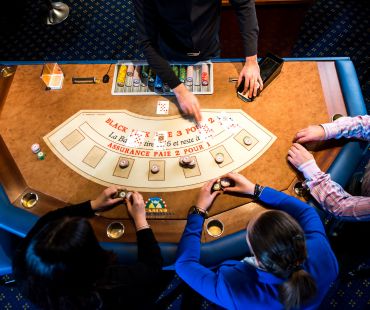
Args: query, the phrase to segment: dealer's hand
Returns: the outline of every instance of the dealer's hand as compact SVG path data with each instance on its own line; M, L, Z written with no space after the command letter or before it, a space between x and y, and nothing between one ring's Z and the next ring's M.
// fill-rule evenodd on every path
M217 179L214 179L204 184L199 193L198 199L196 205L199 209L206 211L210 208L213 202L217 195L218 195L222 192L218 191L215 191L211 194L211 189L213 185Z
M304 143L312 141L317 141L324 140L325 138L325 132L323 127L319 125L311 125L306 128L302 129L295 134L294 142L300 143Z
M187 89L183 83L181 83L181 84L174 88L173 90L177 98L180 108L183 112L184 114L188 115L193 116L195 120L197 123L201 122L202 118L200 107L197 97Z
M297 168L303 164L304 163L314 158L312 154L304 148L301 144L295 143L291 146L291 147L288 152L288 161Z
M146 221L146 216L145 205L143 197L140 193L136 192L133 192L130 198L131 199L126 199L127 208L130 215L133 219L135 223L136 228L148 226L147 219Z
M106 188L95 200L91 200L91 202L90 202L92 210L97 211L102 211L107 208L112 206L117 203L122 202L122 198L113 198L117 192L118 188L120 187L113 186L112 187Z
M255 56L246 57L246 61L244 66L239 76L238 81L238 87L242 81L242 80L244 76L245 80L244 89L242 93L245 94L248 92L247 96L250 98L257 96L257 91L258 89L262 90L263 88L263 83L262 79L260 75L260 70L257 59L257 55L253 55Z
M237 173L228 173L223 177L232 179L235 183L235 185L231 187L228 187L224 188L224 192L233 192L243 194L253 195L254 193L255 188L255 184L253 183L243 176Z

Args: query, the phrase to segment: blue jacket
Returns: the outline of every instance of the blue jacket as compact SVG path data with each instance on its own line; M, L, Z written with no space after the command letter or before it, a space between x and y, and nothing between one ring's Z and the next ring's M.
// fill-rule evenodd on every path
M225 261L214 271L210 270L199 263L200 255L200 241L203 223L202 216L195 214L188 216L188 221L178 248L178 256L176 264L176 271L181 278L196 291L209 300L227 309L285 309L279 300L278 287L284 281L268 272L260 270L249 264L233 260ZM298 221L305 233L308 256L303 265L305 270L311 274L317 285L317 295L301 309L316 309L320 304L328 290L331 282L335 280L338 274L338 267L336 258L330 246L320 219L315 210L308 205L293 197L269 188L265 188L260 196L260 200L269 207L285 211Z

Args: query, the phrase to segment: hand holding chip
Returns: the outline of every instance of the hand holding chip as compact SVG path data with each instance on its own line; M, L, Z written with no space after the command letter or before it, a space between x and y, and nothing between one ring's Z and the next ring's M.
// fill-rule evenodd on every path
M113 206L117 203L122 202L122 198L118 197L119 198L114 198L119 188L115 186L111 186L113 187L106 188L95 200L91 200L91 206L92 210L97 211L103 211L103 210Z
M224 177L228 178L234 181L235 185L233 186L224 188L224 192L231 192L245 194L249 195L253 195L254 193L255 188L255 184L253 183L243 176L237 173L229 173L224 176Z
M130 215L133 219L135 223L136 229L139 230L139 228L148 228L149 226L147 222L146 217L145 205L143 197L140 193L136 192L133 192L129 199L126 199L126 203L128 211Z
M181 84L176 87L173 90L177 98L180 108L183 112L184 114L188 115L193 116L195 120L197 123L201 122L202 118L200 107L197 97L186 88L184 84Z
M218 179L214 179L204 184L200 191L197 201L196 206L200 209L207 211L211 206L213 202L217 195L218 195L222 192L218 191L213 191L212 193L211 189L213 185L217 180Z
M319 125L311 125L306 128L302 129L295 134L294 142L300 143L304 143L312 141L317 141L324 140L325 138L325 132L323 127Z
M258 89L262 90L263 88L263 83L262 79L260 75L260 70L257 59L257 55L253 55L255 56L246 57L246 61L244 66L239 76L237 85L239 86L242 81L244 76L245 81L244 84L244 89L242 93L245 94L248 92L247 98L251 98L257 96L257 93Z

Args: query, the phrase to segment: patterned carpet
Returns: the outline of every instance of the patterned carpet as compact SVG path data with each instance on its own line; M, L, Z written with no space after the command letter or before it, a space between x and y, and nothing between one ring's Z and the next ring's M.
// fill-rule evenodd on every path
M136 44L135 24L132 0L107 0L103 1L91 0L82 1L70 0L62 0L71 7L71 14L66 21L56 26L45 26L43 18L45 12L40 0L14 0L0 2L0 61L22 61L97 60L124 59L142 59L143 57ZM296 42L292 57L349 56L355 64L369 114L370 107L370 0L317 0L307 14L299 38ZM370 274L357 276L355 271L351 277L346 276L352 269L356 271L356 265L343 265L342 276L332 287L321 309L370 309ZM0 286L0 309L35 309L16 288ZM180 295L169 309L179 309L181 301ZM201 309L212 309L211 305L203 301ZM365 270L370 268L370 262L368 261L360 267ZM2 280L8 280L7 276Z
M137 59L141 57L136 42L134 11L132 0L109 0L99 1L93 0L85 1L63 0L70 8L70 15L65 21L57 25L51 26L46 25L44 20L45 14L44 7L39 4L45 1L23 0L23 4L19 11L19 16L9 18L8 24L5 20L9 14L1 8L5 4L0 4L0 25L7 30L0 32L0 61L11 60L43 60L47 61L70 60L88 60ZM13 15L14 9L12 8L9 13ZM11 0L17 2L22 0Z
M6 275L2 277L1 276L0 281L2 285L0 285L0 310L32 310L37 309L33 304L22 295L15 285L11 284L7 285L3 285L4 282L7 282L13 279L10 277L12 276Z
M296 43L292 53L292 57L310 57L343 56L350 57L355 66L367 106L368 115L370 112L370 0L316 0L305 17L304 24L301 30L299 38Z

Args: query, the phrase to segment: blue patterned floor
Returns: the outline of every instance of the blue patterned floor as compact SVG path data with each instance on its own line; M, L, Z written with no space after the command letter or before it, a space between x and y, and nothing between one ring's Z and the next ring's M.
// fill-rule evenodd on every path
M313 57L336 56L343 56L350 57L356 68L358 76L367 106L368 113L370 113L370 0L316 0L314 4L307 13L299 38L296 43L292 53L292 57Z
M129 0L80 1L70 0L62 1L70 6L70 16L60 24L52 26L46 25L43 18L45 14L40 5L42 1L24 0L23 11L15 30L10 26L6 33L0 34L0 61L9 60L44 60L48 61L69 60L99 60L122 59L137 59L141 57L136 42L135 24L133 3Z
M37 308L26 298L23 295L15 285L6 286L0 285L0 310L36 310ZM1 283L3 281L7 282L12 278L7 275L0 278Z

